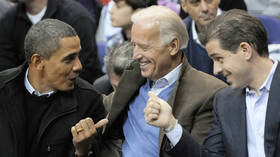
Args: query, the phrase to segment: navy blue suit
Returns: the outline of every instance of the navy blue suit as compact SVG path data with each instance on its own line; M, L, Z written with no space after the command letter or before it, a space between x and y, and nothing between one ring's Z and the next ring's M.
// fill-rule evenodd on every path
M230 87L226 87L228 88L223 89L216 95L214 103L214 109L213 113L214 119L213 126L210 132L208 138L204 142L202 147L192 138L188 132L184 131L182 136L178 144L169 152L172 156L181 157L189 157L187 156L196 157L248 157L247 142L247 135L246 112L246 106L245 89L234 90ZM278 65L273 77L268 100L265 123L264 144L264 148L266 157L280 157L280 141L279 136L280 132L279 128L280 124L280 98L279 94L280 90L280 65Z

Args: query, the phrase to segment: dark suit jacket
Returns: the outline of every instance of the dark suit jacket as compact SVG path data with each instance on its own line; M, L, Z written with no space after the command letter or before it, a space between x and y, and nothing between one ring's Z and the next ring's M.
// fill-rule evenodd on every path
M178 143L169 153L177 157L186 157L190 156L195 157L218 157L222 156L231 157L248 157L247 143L246 106L245 89L233 90L230 86L220 91L215 98L214 105L214 112L213 110L214 121L213 126L211 130L207 139L202 147L193 140L188 132L184 131L183 135ZM279 136L280 132L279 128L280 120L280 99L279 95L280 89L280 66L279 64L274 74L269 95L266 114L265 127L264 142L264 146L266 157L276 157L280 156L280 141Z
M72 141L71 128L73 126L83 118L90 117L96 122L105 117L105 110L102 101L101 96L94 91L90 84L79 78L76 80L74 89L66 92L59 91L53 95L53 100L42 117L37 133L34 137L34 142L29 146L30 152L30 156L47 157L74 157L74 149ZM0 72L0 157L25 157L26 137L26 133L28 122L25 115L24 86L24 81L27 65L14 68ZM95 140L93 144L95 155L98 151L99 143Z
M185 56L184 57L179 77L175 85L169 98L168 102L172 107L173 113L183 127L188 130L195 139L201 143L206 137L210 129L212 121L212 114L211 114L214 95L215 95L217 91L226 86L223 82L205 73L196 70L190 66ZM112 102L112 106L108 116L109 122L103 136L112 139L123 138L122 127L127 114L128 106L138 93L139 88L146 82L146 78L142 78L139 64L135 64L129 69L125 71L122 77L117 90L112 96L113 100L108 102ZM160 130L159 141L159 148L160 150L164 139L164 134L163 130ZM159 150L159 156L164 157L169 156L163 151ZM114 156L109 153L105 152L103 156Z

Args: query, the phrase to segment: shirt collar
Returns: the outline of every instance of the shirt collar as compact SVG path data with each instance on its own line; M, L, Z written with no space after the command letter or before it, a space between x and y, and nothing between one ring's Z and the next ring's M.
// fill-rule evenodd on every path
M274 62L272 69L271 69L269 74L266 79L262 85L259 89L259 91L267 90L268 92L270 89L271 85L274 74L278 64L278 61L277 60L273 60ZM246 90L246 94L250 94L248 95L255 93L255 92L251 90L247 87Z
M192 32L193 40L202 47L204 48L204 45L202 45L199 39L197 31L196 32L195 22L196 21L192 20ZM222 14L222 11L219 7L217 11L217 16Z
M163 88L172 84L179 78L179 74L181 69L182 63L180 64L170 72L161 78L155 81L155 82L153 86L153 88Z
M28 77L29 67L26 71L25 75L24 84L27 90L31 95L34 94L38 96L45 96L50 97L53 93L54 95L55 91L51 91L46 93L41 93L38 91L36 91L30 83L28 79Z

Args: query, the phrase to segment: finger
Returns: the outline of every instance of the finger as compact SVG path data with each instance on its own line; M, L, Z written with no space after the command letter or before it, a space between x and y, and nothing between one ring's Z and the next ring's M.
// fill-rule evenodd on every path
M159 109L158 109L151 107L150 109L150 113L155 114L159 114L160 113Z
M160 109L160 103L156 100L149 100L146 105L146 107L150 107L158 109Z
M95 124L95 126L97 129L100 128L108 123L108 119L105 118L105 119L100 120L99 122Z
M76 130L74 126L72 127L71 128L71 132L73 137L76 138L78 135Z
M159 105L163 103L165 103L167 102L157 96L153 93L152 92L148 92L148 94L149 98L150 98L155 101L159 103Z
M94 123L92 119L88 117L88 118L85 119L85 121L89 130L94 127L95 124Z
M145 121L150 122L157 120L159 116L156 114L148 114L146 118L147 120Z
M148 93L149 98L156 98L157 96L153 93L150 91Z
M77 137L82 138L84 138L84 134L85 130L82 126L81 124L82 120L80 122L75 125L75 127L74 127L77 133Z
M84 120L80 120L79 125L80 123L81 128L85 129L84 130L78 133L81 133L89 130L89 126L87 124L86 120L82 119Z
M144 110L145 114L159 114L160 113L160 109L152 108L154 107L152 107L145 108L145 112Z

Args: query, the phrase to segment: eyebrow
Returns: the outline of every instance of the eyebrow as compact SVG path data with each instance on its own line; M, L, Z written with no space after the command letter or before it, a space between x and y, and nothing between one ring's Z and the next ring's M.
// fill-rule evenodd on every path
M211 57L215 57L220 55L216 53L208 55Z
M74 52L70 54L69 54L62 59L62 61L66 61L80 54L78 52Z

